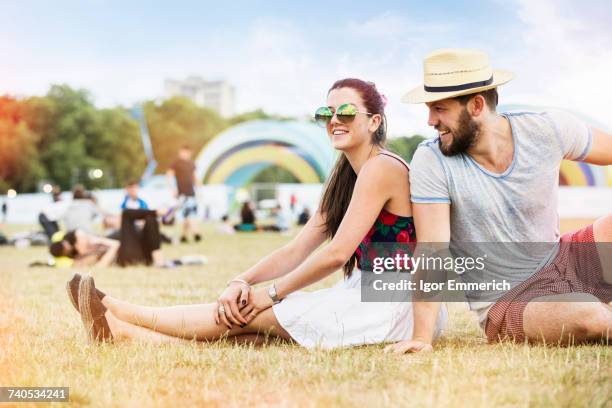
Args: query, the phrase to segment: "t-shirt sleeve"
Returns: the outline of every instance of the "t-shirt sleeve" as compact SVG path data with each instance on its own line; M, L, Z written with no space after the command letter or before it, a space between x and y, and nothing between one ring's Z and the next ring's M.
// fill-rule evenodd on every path
M570 113L562 111L551 111L547 113L553 124L558 137L562 153L564 159L579 161L584 160L590 152L592 145L592 136L590 128L583 122Z
M421 145L417 149L411 162L409 175L410 181L411 201L414 203L451 203L446 175L439 159L434 151L428 145Z

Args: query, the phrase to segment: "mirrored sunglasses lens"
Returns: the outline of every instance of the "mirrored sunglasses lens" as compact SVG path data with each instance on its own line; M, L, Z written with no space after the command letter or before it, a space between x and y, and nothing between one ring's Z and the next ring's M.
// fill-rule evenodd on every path
M333 117L333 113L329 108L325 107L320 107L322 108L318 108L315 114L314 118L316 123L320 126L324 127L330 122L332 117Z
M357 109L354 105L350 104L341 104L336 111L336 114L339 121L343 123L348 123L352 121L355 117L357 113Z
M356 115L358 110L356 106L352 104L341 104L336 111L337 116L338 115L349 116L354 116Z
M327 116L322 116L316 115L315 117L315 121L317 124L318 125L322 127L326 127L329 123L331 119L331 117Z

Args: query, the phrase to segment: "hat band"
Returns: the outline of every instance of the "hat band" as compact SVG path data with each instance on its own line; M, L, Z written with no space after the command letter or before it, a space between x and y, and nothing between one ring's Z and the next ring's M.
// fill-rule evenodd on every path
M469 83L464 84L460 85L446 86L430 86L424 85L424 90L427 92L446 92L459 91L478 87L487 86L493 83L493 75L488 80Z

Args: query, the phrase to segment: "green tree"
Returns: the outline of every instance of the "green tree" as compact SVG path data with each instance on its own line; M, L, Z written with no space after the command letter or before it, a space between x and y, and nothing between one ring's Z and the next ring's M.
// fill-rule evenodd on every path
M25 102L8 97L0 97L0 178L2 182L2 191L12 187L18 191L34 191L39 181L45 177L45 169L40 163L37 145L40 137L29 128L24 118Z
M45 97L35 97L27 100L24 118L33 133L39 135L37 148L41 157L37 161L46 171L46 177L64 189L70 189L76 183L84 184L86 188L105 188L122 186L129 179L138 178L144 170L145 164L144 152L140 140L138 123L122 108L106 109L99 110L94 106L89 93L84 90L75 90L66 85L53 85ZM93 169L102 169L104 176L97 179L92 177Z
M114 108L96 111L96 119L95 128L92 128L92 134L96 136L86 138L87 168L101 168L106 176L100 179L90 181L94 187L104 188L113 187L122 187L130 180L137 179L142 175L146 166L146 159L140 137L139 124L131 117L127 111L121 108Z
M257 109L257 110L236 115L228 119L228 125L233 126L241 123L250 121L255 120L260 120L269 119L273 118L261 109Z
M410 137L403 136L395 138L388 140L387 144L387 148L391 151L397 154L409 163L410 163L415 152L418 146L422 141L426 139L424 136L418 135L414 135Z
M299 183L299 180L290 172L284 168L277 166L273 165L265 168L255 175L252 180L249 181L249 183Z
M45 98L35 98L29 102L30 108L29 119L31 119L30 126L35 132L41 136L39 147L42 165L47 169L48 177L64 189L69 189L76 183L81 183L90 188L92 183L87 174L93 163L87 152L87 139L97 137L96 111L91 101L88 92L84 90L75 90L66 85L53 85Z
M88 188L122 187L128 180L137 178L144 172L146 161L140 137L139 125L124 108L99 109L95 107L88 91L81 89L74 89L67 85L52 85L45 96L22 99L0 97L0 189L14 188L21 192L35 191L43 179L57 184L63 189L70 189L77 182ZM164 172L175 157L180 146L189 144L197 153L214 137L228 127L247 121L265 119L288 120L288 118L269 115L260 109L238 115L226 120L210 109L198 106L188 99L177 97L158 103L151 101L145 103L144 109L159 172ZM256 177L256 181L295 181L294 177L282 169L273 167L264 170ZM104 176L98 179L91 177L93 169L102 169Z
M157 171L161 173L165 172L170 164L175 160L179 148L183 145L189 145L197 154L205 144L227 127L227 123L221 116L211 109L200 107L187 98L179 97L174 97L157 104L151 101L145 103L144 108L145 115L153 147L155 157L158 163Z

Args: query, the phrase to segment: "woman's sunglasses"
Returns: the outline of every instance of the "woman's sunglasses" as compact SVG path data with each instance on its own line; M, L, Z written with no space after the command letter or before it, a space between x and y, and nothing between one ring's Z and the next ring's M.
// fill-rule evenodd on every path
M315 121L318 125L322 127L326 127L330 122L335 114L339 122L346 124L351 123L354 119L357 114L360 113L370 116L373 115L372 113L359 111L355 105L351 103L341 104L334 112L331 107L321 107L316 110L314 117Z

